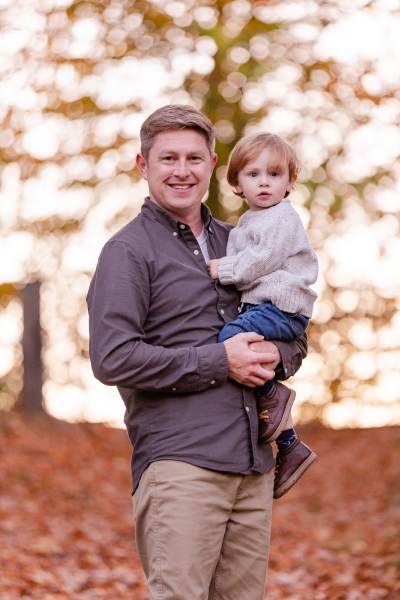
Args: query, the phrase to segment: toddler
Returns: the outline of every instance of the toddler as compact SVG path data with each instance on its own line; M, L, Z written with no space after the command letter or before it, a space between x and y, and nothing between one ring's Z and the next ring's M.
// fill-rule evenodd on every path
M227 256L207 262L211 277L226 285L233 284L242 292L242 304L240 316L222 329L218 341L222 342L240 332L255 332L264 336L265 340L289 342L301 336L307 327L317 295L309 286L317 280L318 262L299 217L287 198L297 178L301 165L294 148L279 136L269 133L257 133L241 139L231 153L228 164L227 180L235 189L235 194L245 198L250 208L239 220L238 225L231 231L227 246ZM256 389L257 408L259 416L259 442L270 443L276 439L278 448L274 489L274 499L283 496L297 481L316 458L316 454L296 436L290 412L295 398L295 392L274 379Z

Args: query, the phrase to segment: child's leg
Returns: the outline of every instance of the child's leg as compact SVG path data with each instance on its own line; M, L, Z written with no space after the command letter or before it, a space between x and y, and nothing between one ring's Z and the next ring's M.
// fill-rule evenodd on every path
M279 498L290 490L316 458L316 454L302 442L298 438L293 427L293 423L290 412L295 398L295 392L274 379L255 389L259 422L259 443L270 443L276 439L278 448L277 461L277 469L274 488L274 497ZM238 333L246 331L252 331L262 334L266 340L279 340L287 342L293 341L303 333L308 323L308 319L301 315L286 313L269 303L256 306L247 306L242 314L233 322L226 325L220 335L219 342Z
M290 342L300 337L304 332L308 325L309 319L301 315L289 313L285 313L269 302L263 304L257 305L244 304L242 311L235 320L225 325L219 334L218 341L222 342L231 337L239 333L248 332L254 332L263 336L265 340L274 340L286 342Z
M291 413L284 429L276 439L278 450L276 464L274 490L274 498L277 499L281 497L289 491L315 460L317 456L311 449L298 438L295 432Z
M269 302L259 305L244 305L244 310L233 322L226 324L220 333L218 341L222 342L238 333L247 332L257 332L267 340L277 340L289 342L302 335L308 323L308 319L301 315L295 315L291 313L285 313ZM263 443L270 443L278 437L286 425L296 393L274 379L255 389L259 419L259 441Z
M291 389L273 379L269 383L267 391L265 392L265 385L260 388L256 388L255 392L259 419L259 432L258 439L260 443L270 443L278 438L287 426L287 422L290 416L290 412L295 399L295 392Z
M277 499L281 497L289 491L315 460L317 455L295 435L294 441L282 449L279 449L276 459L276 463L274 489L274 498Z

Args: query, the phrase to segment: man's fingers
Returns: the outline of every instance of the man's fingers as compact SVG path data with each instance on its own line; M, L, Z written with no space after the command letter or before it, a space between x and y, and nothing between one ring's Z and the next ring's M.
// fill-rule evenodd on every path
M275 375L274 371L268 369L264 369L261 365L254 365L251 370L251 371L246 374L242 373L243 379L243 383L250 386L250 387L258 385L262 385L268 380L272 379Z
M265 353L265 354L257 352L254 352L254 356L252 361L253 363L257 363L262 365L264 364L268 364L276 362L276 356L269 353Z
M263 341L263 336L253 332L241 333L223 342L227 350L228 362L228 375L234 380L249 387L254 387L262 385L268 380L272 379L274 375L273 368L276 362L276 354L271 351L271 347L264 347L264 352L250 350L249 343Z
M258 365L260 366L255 370L254 375L264 380L268 380L274 377L274 371L273 371L269 369L265 369L262 365Z
M267 353L269 352L263 353L259 353L258 351L254 351L257 356L257 362L270 364L268 363L276 362L277 358L276 354L274 353ZM260 357L267 358L266 360L261 360Z
M264 340L264 337L254 332L249 332L241 334L237 334L243 336L243 338L242 338L245 342L249 344L253 342L259 342Z

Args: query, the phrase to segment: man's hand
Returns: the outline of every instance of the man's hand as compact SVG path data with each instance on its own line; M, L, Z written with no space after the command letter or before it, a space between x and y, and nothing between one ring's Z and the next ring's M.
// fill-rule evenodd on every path
M254 342L249 345L250 349L253 351L265 354L266 352L271 356L271 360L269 362L262 365L266 370L271 371L271 370L275 371L276 368L281 361L281 356L279 351L276 345L269 341L264 340L260 342Z
M210 275L214 280L218 279L218 269L219 259L211 259L207 264L207 265L209 269Z
M227 351L228 361L228 376L241 384L251 387L261 386L268 380L272 379L275 376L274 369L280 361L280 357L279 352L276 346L270 342L264 341L262 336L255 333L241 333L223 342Z

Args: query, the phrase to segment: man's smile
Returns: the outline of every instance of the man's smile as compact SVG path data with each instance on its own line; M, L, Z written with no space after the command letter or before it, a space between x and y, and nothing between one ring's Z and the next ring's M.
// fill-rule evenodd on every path
M184 184L172 183L167 184L174 189L181 190L186 190L191 188L195 184Z

